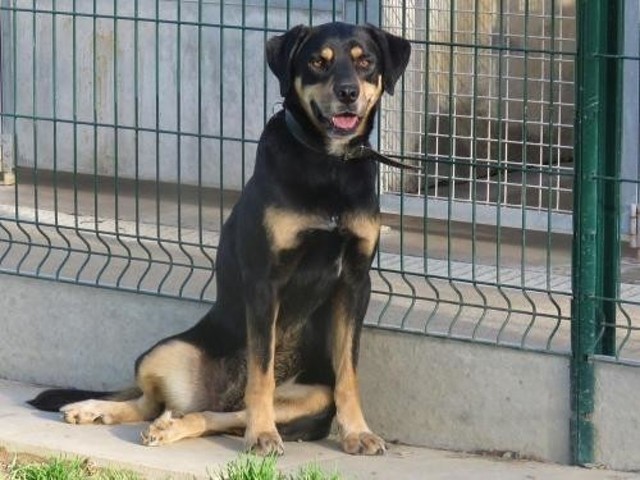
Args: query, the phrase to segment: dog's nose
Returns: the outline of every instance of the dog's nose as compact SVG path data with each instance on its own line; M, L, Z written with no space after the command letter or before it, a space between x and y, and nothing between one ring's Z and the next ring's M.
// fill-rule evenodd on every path
M357 84L347 83L336 85L334 88L335 93L339 101L346 104L350 104L356 101L359 95L359 88Z

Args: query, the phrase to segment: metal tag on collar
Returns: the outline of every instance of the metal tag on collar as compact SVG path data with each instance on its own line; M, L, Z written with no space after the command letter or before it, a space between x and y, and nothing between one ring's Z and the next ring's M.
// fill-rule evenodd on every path
M354 148L352 148L346 151L343 158L345 162L346 161L358 158L361 158L364 154L367 148L363 145L359 145Z
M281 101L277 101L272 104L272 115L274 115L281 110L284 109L284 102L280 100Z
M339 227L339 223L340 219L338 215L331 215L329 219L328 225L328 229L331 230L337 229Z

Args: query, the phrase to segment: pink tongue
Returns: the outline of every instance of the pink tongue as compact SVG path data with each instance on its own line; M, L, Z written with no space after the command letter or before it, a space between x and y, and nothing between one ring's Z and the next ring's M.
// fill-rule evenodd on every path
M355 115L335 115L332 119L334 126L340 129L347 130L352 130L357 126L358 122L358 117Z

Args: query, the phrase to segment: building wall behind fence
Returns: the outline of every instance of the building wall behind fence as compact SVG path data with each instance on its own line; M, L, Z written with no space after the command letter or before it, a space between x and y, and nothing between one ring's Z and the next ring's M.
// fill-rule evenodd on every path
M429 155L433 160L421 175L385 167L382 179L384 190L393 193L423 194L433 198L443 198L487 204L526 206L534 210L548 208L560 212L571 212L572 198L568 179L555 175L521 177L520 166L553 167L571 175L573 154L575 23L575 0L551 2L544 0L498 2L494 0L436 0L408 2L390 1L384 3L383 26L415 41L414 51L404 83L405 96L384 99L381 134L383 150L416 156ZM496 187L499 165L517 167L505 173L503 193ZM466 186L470 181L477 186L475 197ZM527 188L528 196L518 194Z
M279 95L278 84L266 65L264 52L265 40L274 33L299 23L324 23L343 14L331 8L330 2L317 2L311 14L307 2L271 2L267 10L262 2L234 2L134 1L96 2L89 0L58 0L55 4L56 15L31 13L32 7L45 12L53 10L52 0L16 0L14 16L15 54L19 59L15 74L16 92L6 92L18 117L15 124L17 162L19 166L114 177L162 181L239 190L253 168L256 143L265 121L278 107ZM53 139L52 118L58 118L57 143ZM33 116L41 120L35 123L26 119ZM5 85L14 80L5 77ZM76 15L70 14L75 3ZM34 145L34 128L38 129Z

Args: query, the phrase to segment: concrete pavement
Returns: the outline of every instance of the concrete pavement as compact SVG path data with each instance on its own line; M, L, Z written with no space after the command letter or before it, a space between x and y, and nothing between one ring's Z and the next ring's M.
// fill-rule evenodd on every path
M215 472L226 463L236 458L242 445L241 439L232 437L213 437L183 441L173 445L156 448L142 446L138 440L142 425L98 426L76 426L63 423L58 415L39 412L23 403L39 391L38 387L0 380L0 446L10 451L42 455L71 455L91 458L98 465L118 466L137 471L152 479L207 479L209 472ZM350 456L342 453L335 442L328 440L322 442L286 444L286 454L279 460L279 467L286 471L294 471L303 465L314 462L329 472L336 470L346 479L412 480L417 479L452 480L619 480L640 479L640 474L576 468L533 462L393 445L385 456L368 458Z

